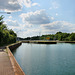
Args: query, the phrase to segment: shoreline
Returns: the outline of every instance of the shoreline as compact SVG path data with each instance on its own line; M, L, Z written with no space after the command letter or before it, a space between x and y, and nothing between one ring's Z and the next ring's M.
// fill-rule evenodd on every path
M21 42L24 43L31 43L44 44L51 44L64 43L75 43L75 41L65 41L53 40L49 41L51 40L25 40Z
M21 45L21 42L17 43L16 43L6 46L6 50L10 60L14 71L15 75L25 75L25 74L20 66L13 55L11 51L12 50L13 50Z
M75 43L75 41L57 41L57 43Z

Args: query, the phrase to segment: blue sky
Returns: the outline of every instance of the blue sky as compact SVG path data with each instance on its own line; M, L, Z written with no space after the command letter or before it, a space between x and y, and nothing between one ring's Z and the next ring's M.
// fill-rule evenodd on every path
M0 12L12 12L10 13L12 14L0 13L0 15L4 15L5 19L4 17L5 24L7 24L7 27L10 29L14 30L17 34L20 37L24 37L22 38L33 36L48 34L54 34L59 31L70 33L75 32L75 13L74 15L75 11L75 0L0 0Z

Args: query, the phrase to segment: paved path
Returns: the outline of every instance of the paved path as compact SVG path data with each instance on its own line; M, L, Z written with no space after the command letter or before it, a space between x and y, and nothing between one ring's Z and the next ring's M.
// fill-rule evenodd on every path
M0 75L15 75L14 72L14 71L11 64L8 54L4 51L3 52L0 48Z

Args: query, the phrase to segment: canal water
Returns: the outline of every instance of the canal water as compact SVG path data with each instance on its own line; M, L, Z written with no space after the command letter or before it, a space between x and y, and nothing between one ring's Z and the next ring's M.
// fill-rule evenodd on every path
M75 75L75 44L65 43L49 44L36 44L22 43L22 45L12 52L16 59L19 64L25 73L27 75Z

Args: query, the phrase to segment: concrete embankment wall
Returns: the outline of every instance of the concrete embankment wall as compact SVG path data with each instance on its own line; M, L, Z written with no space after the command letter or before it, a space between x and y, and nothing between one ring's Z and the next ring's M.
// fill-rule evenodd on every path
M10 50L13 50L20 46L22 43L20 41L19 43L15 43L11 45L8 46Z
M21 45L21 42L17 43L7 46L6 47L8 54L9 57L14 71L15 75L25 75L25 74L17 62L11 51L12 50L13 50Z
M27 41L22 41L22 43L32 43L43 44L56 44L57 42L56 41L52 41L40 40L31 40Z

